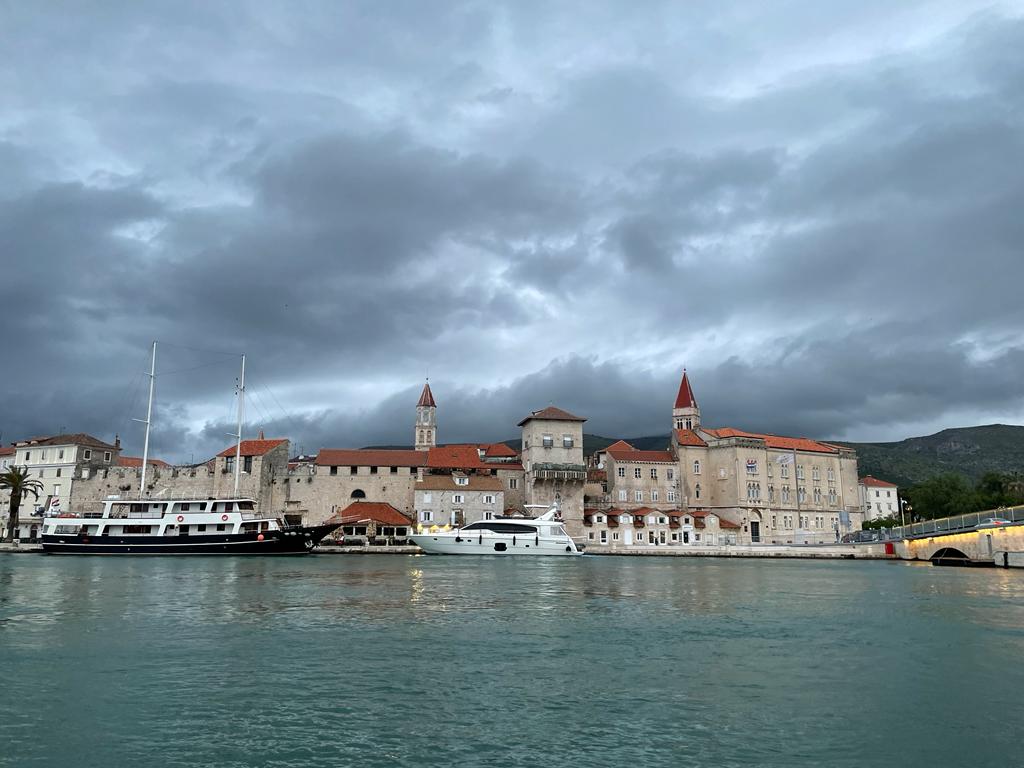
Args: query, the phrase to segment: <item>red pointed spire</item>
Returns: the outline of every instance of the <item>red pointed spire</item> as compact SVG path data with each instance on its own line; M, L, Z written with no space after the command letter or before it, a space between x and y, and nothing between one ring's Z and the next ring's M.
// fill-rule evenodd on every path
M425 384L416 407L421 407L425 406L432 407L436 407L436 405L428 381Z
M684 367L683 375L674 407L678 409L683 408L696 408L696 400L689 382L687 373Z

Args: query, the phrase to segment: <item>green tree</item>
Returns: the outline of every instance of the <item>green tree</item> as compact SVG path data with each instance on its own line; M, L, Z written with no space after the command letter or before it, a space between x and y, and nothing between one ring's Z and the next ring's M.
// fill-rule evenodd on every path
M42 489L42 483L36 479L29 478L27 467L19 467L12 466L0 475L0 490L10 491L8 530L5 538L6 542L12 542L18 526L19 518L19 509L22 499L30 495L37 500Z
M925 520L965 514L983 509L982 495L961 475L954 473L949 473L934 477L914 485L901 494L911 503L913 510L913 517L918 520Z

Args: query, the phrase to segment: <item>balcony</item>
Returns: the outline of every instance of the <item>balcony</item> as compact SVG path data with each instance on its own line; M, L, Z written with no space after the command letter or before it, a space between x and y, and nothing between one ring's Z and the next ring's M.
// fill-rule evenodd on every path
M565 480L586 482L587 478L587 471L585 465L579 464L562 464L542 462L536 462L532 464L530 472L539 480Z

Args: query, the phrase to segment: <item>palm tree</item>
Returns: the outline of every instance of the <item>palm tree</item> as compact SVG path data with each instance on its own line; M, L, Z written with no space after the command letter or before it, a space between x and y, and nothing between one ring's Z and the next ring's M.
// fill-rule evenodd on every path
M42 489L42 483L38 480L29 478L27 467L21 467L11 466L8 470L0 474L0 490L6 490L10 492L9 514L8 530L4 542L12 542L18 526L18 518L19 508L23 497L32 496L37 500Z

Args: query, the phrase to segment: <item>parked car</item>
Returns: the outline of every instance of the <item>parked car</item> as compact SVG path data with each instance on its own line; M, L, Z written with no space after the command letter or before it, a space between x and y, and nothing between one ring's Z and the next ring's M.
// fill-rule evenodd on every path
M991 528L1000 527L1012 524L1012 522L1003 518L994 517L981 520L976 527L979 528Z

